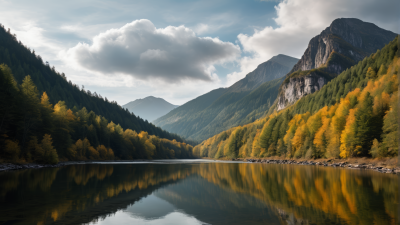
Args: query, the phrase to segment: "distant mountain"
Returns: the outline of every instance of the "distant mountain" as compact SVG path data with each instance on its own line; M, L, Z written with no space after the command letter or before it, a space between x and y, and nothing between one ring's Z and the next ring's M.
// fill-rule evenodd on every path
M341 18L333 21L330 26L325 29L318 35L310 40L308 47L299 61L290 72L280 88L280 93L278 99L278 111L295 102L304 96L319 90L330 80L345 70L356 64L371 54L382 48L396 37L397 34L380 28L374 24L366 22L353 18Z
M244 78L227 88L222 88L214 90L199 97L173 110L164 116L154 121L156 125L161 127L165 130L179 134L187 138L199 141L205 139L231 127L254 121L264 115L277 97L278 89L283 80L282 77L288 73L299 59L280 54L261 64Z
M141 99L137 99L126 104L122 107L127 109L131 112L140 117L143 119L147 120L150 122L166 114L176 107L178 107L178 105L174 105L161 98L157 98L152 96L148 96L148 97Z
M253 71L246 75L246 77L238 81L230 87L228 89L229 92L233 92L250 91L254 90L258 87L265 82L283 77L285 75L288 73L288 67L290 71L290 69L300 60L295 58L281 54L273 57L269 60L261 64Z

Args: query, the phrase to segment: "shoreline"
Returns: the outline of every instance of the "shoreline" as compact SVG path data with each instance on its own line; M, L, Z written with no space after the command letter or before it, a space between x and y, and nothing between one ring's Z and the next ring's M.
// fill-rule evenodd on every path
M327 167L338 167L352 169L366 169L371 170L382 173L400 174L400 167L397 163L397 158L379 159L358 158L342 159L315 159L317 160L309 159L310 160L302 159L292 159L270 158L239 158L235 159L229 159L235 161L242 161L250 163L256 163L279 164L306 165L322 166Z
M101 161L97 160L95 161L70 161L60 162L56 164L49 164L29 163L24 164L20 163L0 163L0 172L13 171L13 170L30 169L50 168L54 168L71 165L72 165L95 164L101 162L145 162L150 160L107 160Z
M353 169L367 169L382 173L400 174L400 166L397 165L397 158L379 159L360 158L340 159L311 159L307 160L303 159L288 159L275 157L267 158L240 158L232 159L228 158L214 159L204 157L199 159L205 159L217 161L240 161L250 163L282 164L299 165L309 165L329 167L337 167ZM50 164L26 163L27 164L17 163L0 163L0 172L4 172L9 171L25 169L53 168L71 165L76 165L91 164L112 162L116 163L143 162L151 161L152 160L141 159L139 160L107 160L101 161L97 160L93 161L70 161L60 162L54 165Z

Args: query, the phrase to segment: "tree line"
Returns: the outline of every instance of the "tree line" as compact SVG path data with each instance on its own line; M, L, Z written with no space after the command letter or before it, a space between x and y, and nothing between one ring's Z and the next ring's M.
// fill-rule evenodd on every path
M121 125L108 120L103 116L99 115L92 111L88 111L85 107L79 108L75 105L71 110L64 101L59 101L53 105L47 93L43 91L41 95L30 75L24 78L21 84L16 81L10 68L3 63L0 68L0 161L25 162L56 163L60 160L83 160L132 159L175 158L191 158L192 146L175 140L170 140L152 135L145 131L137 132L131 129L123 129Z
M398 74L400 63L398 56L398 37L380 50L345 71L329 82L319 91L303 98L291 106L278 112L274 111L264 118L247 125L236 127L221 133L203 142L194 148L193 152L195 156L216 158L225 157L259 157L280 156L290 158L328 158L333 157L337 158L360 157L392 157L398 155Z

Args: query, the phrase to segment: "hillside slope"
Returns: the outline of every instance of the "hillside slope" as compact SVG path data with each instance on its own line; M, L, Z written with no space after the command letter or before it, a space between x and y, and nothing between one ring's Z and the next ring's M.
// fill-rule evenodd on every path
M148 97L141 99L137 99L126 104L121 107L128 109L131 112L140 117L150 122L166 114L176 107L178 107L178 105L174 105L161 98L157 98L152 96L148 96Z
M294 66L281 86L278 101L278 111L293 103L304 96L312 93L318 90L330 80L346 69L354 65L377 50L382 48L388 43L396 37L395 33L380 28L374 24L351 18L341 18L333 21L330 26L325 29L318 35L310 40L308 47L299 62Z
M18 83L22 83L26 75L30 75L38 90L41 93L45 91L48 94L51 104L55 104L61 100L65 102L66 106L71 109L75 107L80 108L85 107L88 111L92 111L97 114L103 116L117 124L119 124L126 129L128 128L137 132L144 131L148 132L150 135L154 135L172 140L175 139L179 141L183 141L179 136L169 133L142 119L138 118L122 107L115 102L111 102L96 93L81 89L76 85L67 80L65 74L57 72L53 66L52 68L44 63L41 57L17 40L15 36L6 31L4 27L0 26L0 64L5 64L11 68L14 77Z
M228 88L222 88L214 90L175 109L166 115L153 122L164 129L190 139L197 140L203 140L223 130L260 118L265 113L275 100L278 89L282 81L280 78L287 74L298 60L292 57L284 55L278 55L273 57L269 60L259 65L256 69Z

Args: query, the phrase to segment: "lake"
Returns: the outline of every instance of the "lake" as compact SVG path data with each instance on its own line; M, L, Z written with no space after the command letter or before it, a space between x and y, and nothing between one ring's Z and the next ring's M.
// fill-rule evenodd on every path
M48 168L0 172L0 224L94 224L98 225L119 224L259 224L399 224L399 179L397 175L379 173L375 171L326 167L215 161L209 160L162 160L146 162L126 163L108 163L71 165L58 168Z

